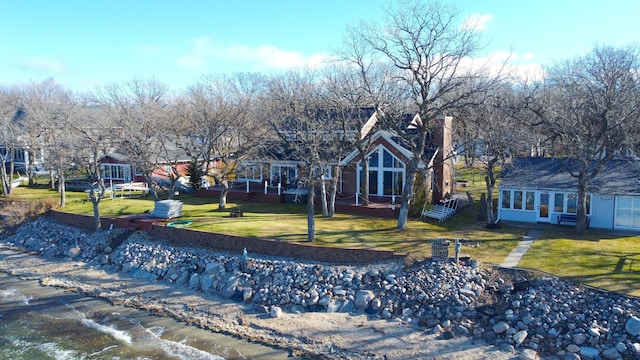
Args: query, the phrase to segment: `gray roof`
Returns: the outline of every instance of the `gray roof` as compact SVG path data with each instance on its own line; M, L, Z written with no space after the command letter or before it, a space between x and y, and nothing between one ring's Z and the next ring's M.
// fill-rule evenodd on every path
M568 159L564 159L533 157L518 157L503 169L501 187L548 190L577 191L577 178L573 177L568 170L572 168L576 169L575 163ZM613 195L630 194L640 194L640 162L628 159L619 159L607 162L603 170L593 179L588 183L588 192Z

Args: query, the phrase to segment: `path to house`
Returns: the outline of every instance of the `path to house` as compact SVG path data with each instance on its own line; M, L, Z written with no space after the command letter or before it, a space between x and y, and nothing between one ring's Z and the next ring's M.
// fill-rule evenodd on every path
M522 258L527 252L535 240L539 238L542 233L542 229L530 229L520 242L509 254L502 264L500 265L501 267L510 268L516 267Z

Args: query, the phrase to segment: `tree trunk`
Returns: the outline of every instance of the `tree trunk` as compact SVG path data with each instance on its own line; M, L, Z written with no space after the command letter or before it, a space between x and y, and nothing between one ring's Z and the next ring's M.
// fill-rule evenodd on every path
M409 211L409 207L415 195L414 190L414 186L416 171L417 173L419 159L415 158L411 159L407 168L407 175L406 182L404 186L403 191L402 200L398 216L397 229L404 230L406 229L407 225Z
M324 217L328 217L329 215L327 200L326 181L322 175L321 180L321 186L320 197L322 208L322 216Z
M329 217L334 217L335 213L335 205L337 193L339 177L338 176L339 167L335 167L336 171L333 173L336 174L332 177L331 182L330 200L329 205Z
M60 187L59 184L57 190L55 182L57 177L56 174L56 170L55 172L52 168L49 172L50 182L50 189L60 191Z
M307 242L311 242L315 241L315 220L314 216L315 212L314 205L314 195L315 189L312 181L309 181L307 199L307 217L308 231Z
M220 183L222 187L218 205L218 209L225 209L226 207L227 201L227 197L229 190L229 184L227 180L224 180L220 181L216 178L216 182Z
M586 223L587 216L586 212L587 208L587 181L582 177L578 178L577 208L576 221L576 225L575 232L578 234L582 234L586 231L587 227L587 221Z
M99 212L99 208L98 205L100 201L99 197L96 201L92 201L93 210L94 218L94 230L98 232L101 228L101 220Z
M5 164L5 159L4 157L0 159L2 162L0 169L0 175L2 179L2 187L3 195L6 199L11 192L11 182L7 173L7 170Z
M101 229L101 220L99 212L99 204L101 200L104 195L105 189L103 185L98 184L100 191L99 195L94 189L95 184L93 184L89 191L89 198L92 204L94 217L94 230L97 231Z
M493 192L495 184L495 179L494 181L493 175L486 175L485 180L487 193L486 200L486 215L487 225L494 224L496 220L494 216L493 201Z
M65 178L63 173L59 169L57 178L58 184L58 190L60 198L60 208L63 208L66 204L66 193Z
M154 201L155 202L159 201L159 197L157 191L156 192L156 187L152 180L150 178L148 179L147 180L147 185L149 189L149 193Z
M361 187L363 192L362 195L362 201L363 206L368 206L370 203L370 190L369 185L370 181L369 176L370 176L369 171L369 162L367 158L363 154L363 159L362 163L363 165L362 178Z

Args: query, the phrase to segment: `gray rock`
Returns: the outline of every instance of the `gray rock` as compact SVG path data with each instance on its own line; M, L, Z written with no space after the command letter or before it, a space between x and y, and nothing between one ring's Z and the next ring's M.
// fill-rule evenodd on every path
M465 326L461 325L458 325L453 328L454 333L455 333L462 336L468 336L470 332Z
M355 299L354 306L356 310L362 310L366 309L369 305L370 301L374 299L375 297L373 291L369 290L359 290L356 294Z
M584 346L580 348L580 352L579 354L583 357L587 359L592 359L594 360L598 358L600 354L600 351L596 348Z
M500 334L508 330L509 329L509 325L505 322L497 322L492 328L493 332L497 334Z
M519 353L519 359L524 360L534 360L538 359L538 355L536 351L532 349L525 349Z
M351 313L353 310L354 312L354 302L350 300L346 299L340 308L339 312L344 313Z
M639 318L635 316L631 316L627 322L626 321L625 329L630 335L634 336L638 336L640 333L640 318Z
M587 336L583 333L577 333L579 334L574 334L572 339L574 344L579 345L581 345L585 343L587 339Z
M203 275L199 277L200 285L200 289L205 292L207 292L211 291L212 285L213 287L214 280L212 277L206 274L203 274Z
M566 348L566 350L570 353L579 353L580 351L580 346L573 344L569 344Z
M522 330L517 332L513 335L513 339L516 344L516 345L520 345L524 342L528 335L528 333L526 330Z
M197 273L193 273L195 274L192 274L189 280L189 288L194 289L199 289L200 285L199 275Z
M617 359L621 359L621 355L620 354L614 346L613 348L609 348L602 351L602 357L605 359L613 360Z
M68 250L67 254L71 259L75 259L76 258L82 254L82 249L79 247L73 247Z
M280 307L276 306L271 306L270 309L270 317L273 318L278 318L282 316L282 310Z
M244 303L245 302L251 302L253 295L253 290L249 287L245 287L247 288L243 288L242 293Z

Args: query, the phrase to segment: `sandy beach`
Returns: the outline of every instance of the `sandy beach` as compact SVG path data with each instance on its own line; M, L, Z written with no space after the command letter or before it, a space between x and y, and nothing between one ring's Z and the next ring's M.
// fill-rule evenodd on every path
M47 259L2 244L0 248L0 271L23 278L37 280L44 286L53 286L107 300L112 303L147 310L160 316L169 316L191 325L289 350L291 354L307 358L346 359L513 359L515 355L488 346L482 342L466 337L456 337L445 340L441 334L430 334L428 330L394 320L369 319L366 314L354 315L343 313L304 313L300 314L284 313L281 317L272 318L264 307L252 304L238 303L216 296L195 291L182 286L132 277L121 273L109 273L82 262Z

